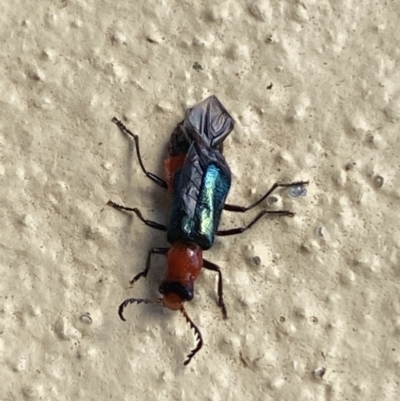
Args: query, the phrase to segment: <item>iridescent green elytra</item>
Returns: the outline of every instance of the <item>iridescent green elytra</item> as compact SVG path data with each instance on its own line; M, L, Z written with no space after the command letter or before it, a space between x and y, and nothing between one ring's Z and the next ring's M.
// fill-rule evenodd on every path
M224 158L219 150L207 148L193 142L189 150L183 167L176 172L174 178L174 188L173 197L167 229L167 240L172 243L177 241L197 243L202 249L209 249L213 244L223 208L231 183L231 174Z

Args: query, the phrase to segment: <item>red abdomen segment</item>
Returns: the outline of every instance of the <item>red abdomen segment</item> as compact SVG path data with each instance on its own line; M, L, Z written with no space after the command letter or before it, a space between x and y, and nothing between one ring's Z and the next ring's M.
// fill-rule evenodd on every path
M186 285L192 286L194 281L198 276L203 266L202 248L194 244L174 243L169 250L167 256L167 270L165 280L167 282L177 282Z
M174 186L174 181L173 183L175 172L182 167L186 158L186 153L180 153L180 154L166 158L164 162L164 168L165 176L168 187L168 191L173 192Z

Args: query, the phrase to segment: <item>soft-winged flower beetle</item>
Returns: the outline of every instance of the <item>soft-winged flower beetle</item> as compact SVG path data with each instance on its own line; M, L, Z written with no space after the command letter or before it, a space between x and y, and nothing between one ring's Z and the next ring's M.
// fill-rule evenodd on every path
M118 126L120 130L135 142L136 153L141 169L150 180L171 193L172 201L167 225L162 224L146 219L138 209L124 206L110 200L107 204L118 210L132 212L147 226L167 232L167 241L172 245L168 248L154 248L149 250L145 269L136 275L130 282L132 284L142 277L146 277L151 267L152 255L167 255L167 267L166 274L159 288L162 298L145 299L135 298L126 299L119 307L119 317L125 321L123 313L126 306L132 303L143 303L159 305L174 310L179 310L194 331L197 339L196 347L190 352L184 363L186 366L201 348L203 343L201 332L188 315L184 307L184 303L193 299L194 293L194 282L203 268L216 272L218 276L218 304L221 309L223 317L228 318L223 296L223 283L221 270L217 265L203 258L203 250L207 250L213 245L215 236L228 236L242 233L250 228L265 215L294 217L294 213L286 210L261 210L251 222L245 226L224 230L218 230L222 210L242 213L254 208L266 199L272 192L281 187L292 188L302 187L309 182L276 183L258 200L249 206L245 207L225 203L231 184L231 172L223 154L223 143L234 127L234 120L215 95L211 96L186 111L185 117L176 127L172 133L167 147L168 155L164 163L165 179L147 171L142 160L139 144L139 137L130 131L121 121L114 117L112 121Z

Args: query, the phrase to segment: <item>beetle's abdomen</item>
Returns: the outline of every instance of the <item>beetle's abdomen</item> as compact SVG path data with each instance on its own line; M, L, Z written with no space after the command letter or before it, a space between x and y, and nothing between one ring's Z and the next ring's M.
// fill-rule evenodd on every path
M205 168L198 171L199 175L194 174L195 178L192 183L191 191L182 194L182 188L180 184L182 170L178 170L174 176L174 189L167 234L168 241L172 243L177 241L190 242L197 244L203 249L207 249L212 246L219 223L225 201L230 188L231 178L229 169L224 166L217 163L210 163Z

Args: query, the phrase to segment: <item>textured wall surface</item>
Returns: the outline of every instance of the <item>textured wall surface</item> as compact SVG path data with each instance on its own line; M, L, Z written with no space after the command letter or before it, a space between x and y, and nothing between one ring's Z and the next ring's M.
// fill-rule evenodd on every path
M399 185L400 57L399 46L400 5L395 1L224 1L67 1L14 2L3 0L0 9L0 172L1 176L0 287L0 400L246 400L399 400L400 341ZM244 235L219 239L205 257L222 266L229 319L224 321L216 304L216 276L205 271L197 282L195 298L186 308L203 333L205 346L187 368L182 362L194 343L193 334L180 314L150 306L129 306L126 324L118 318L117 307L126 297L155 297L166 264L160 255L147 279L129 288L129 279L144 267L148 248L166 245L165 236L143 225L139 220L105 206L109 199L139 208L150 219L165 222L169 197L142 174L132 145L110 121L115 114L140 136L143 158L148 170L161 174L168 136L187 108L215 93L236 120L236 127L223 148L234 177L228 203L248 205L276 181L310 180L307 197L291 198L286 191L244 215L225 212L220 227L228 228L245 224L264 207L294 210L295 218L264 219ZM261 264L250 263L258 255Z

